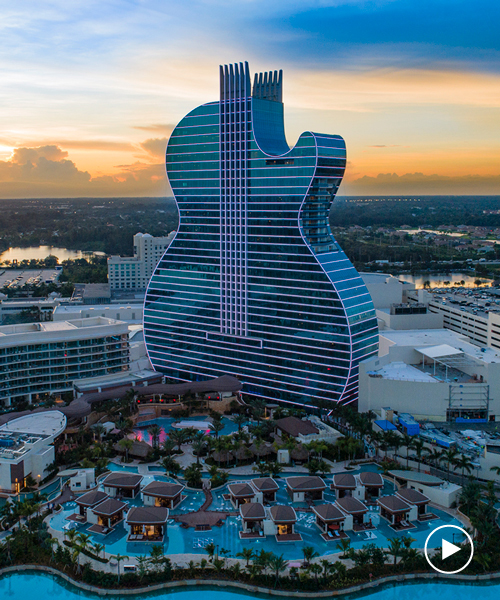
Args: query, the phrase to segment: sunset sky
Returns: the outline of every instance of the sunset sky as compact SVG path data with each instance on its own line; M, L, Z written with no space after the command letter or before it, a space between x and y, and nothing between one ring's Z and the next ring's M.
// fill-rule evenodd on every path
M0 198L98 196L157 196L170 194L164 167L164 151L171 128L189 111L204 102L218 99L218 65L248 60L252 72L283 68L286 132L291 145L304 130L340 134L346 139L349 164L340 195L500 194L500 4L493 0L467 2L460 0L235 0L84 0L3 2L0 24Z

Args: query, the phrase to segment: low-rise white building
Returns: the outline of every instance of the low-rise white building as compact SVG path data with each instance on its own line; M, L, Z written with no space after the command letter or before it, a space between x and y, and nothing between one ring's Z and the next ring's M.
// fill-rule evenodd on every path
M46 477L49 465L54 462L55 454L53 442L66 429L66 418L60 411L49 411L44 413L39 413L23 416L6 423L0 427L0 490L7 493L18 493L24 486L29 475L38 483Z
M500 417L500 353L492 348L479 348L466 337L445 329L431 330L385 331L380 334L379 355L360 363L360 381L359 410L363 412L371 410L379 413L388 404L400 413L411 413L416 419L449 420L459 422L482 422Z
M149 234L137 233L134 237L134 257L109 256L108 260L108 279L111 290L143 290L147 287L148 283L157 264L175 236L175 232L171 232L168 236L160 237L154 237Z

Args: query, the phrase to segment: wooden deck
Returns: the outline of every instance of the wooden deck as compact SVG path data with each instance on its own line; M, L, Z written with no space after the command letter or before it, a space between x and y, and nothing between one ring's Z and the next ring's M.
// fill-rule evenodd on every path
M292 533L294 534L282 534L284 535L277 534L275 535L276 541L280 543L293 542L298 542L302 541L302 537L301 534L297 533Z
M407 531L416 528L416 525L415 525L410 522L409 521L407 525L402 525L404 524L400 523L394 525L389 523L389 527L395 531L399 532L400 531Z
M84 523L86 522L86 518L78 513L74 513L65 518L67 520L80 523Z
M331 536L330 536L326 533L324 533L320 534L324 541L329 542L337 542L342 539L348 539L349 537L343 530L342 532L338 532L339 534L337 537L334 533L332 538Z
M115 528L109 528L96 524L94 524L89 527L87 531L98 534L103 535L107 535L112 532Z
M265 537L263 534L261 535L257 532L247 532L245 533L241 531L239 533L240 539L265 539Z

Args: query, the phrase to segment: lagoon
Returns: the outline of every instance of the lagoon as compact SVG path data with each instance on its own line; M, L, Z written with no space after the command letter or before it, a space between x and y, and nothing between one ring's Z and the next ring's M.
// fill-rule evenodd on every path
M367 597L371 600L414 600L420 598L428 600L496 600L500 594L500 584L465 583L458 580L456 582L410 581L403 584L387 584L365 594L359 593L353 596L359 598ZM52 600L57 597L63 600L94 600L104 597L83 591L52 575L32 572L9 574L0 579L0 597L12 600L24 600L31 597L40 600ZM157 600L198 600L202 595L205 600L243 600L247 598L263 598L263 596L247 592L225 591L217 587L202 586L193 588L180 587L176 590L153 592L138 596L122 595L104 596L115 600L153 598ZM346 598L353 598L352 594Z
M48 246L38 246L36 247L25 247L27 248L13 247L8 249L0 254L0 262L3 262L7 260L11 261L33 260L31 259L42 260L50 255L56 256L61 264L63 260L85 258L94 255L104 256L105 254L101 252L86 252L64 248Z

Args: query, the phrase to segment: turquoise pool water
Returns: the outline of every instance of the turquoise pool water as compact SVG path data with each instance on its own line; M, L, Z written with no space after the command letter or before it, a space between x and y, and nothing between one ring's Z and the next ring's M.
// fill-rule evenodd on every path
M500 594L500 584L468 584L456 581L458 583L438 582L428 582L408 583L381 587L366 594L371 600L414 600L418 598L429 600L473 600L481 598L481 600L496 600ZM63 600L98 600L99 596L78 590L61 579L50 575L28 573L26 574L10 574L0 579L0 597L12 600L24 600L28 597L35 597L39 600L50 600L57 597ZM179 589L179 591L159 592L138 596L113 596L114 599L153 598L161 600L173 597L177 600L199 600L202 593L204 600L241 600L245 598L265 598L249 593L243 593L232 591L225 591L219 588L211 588L207 586L193 589ZM357 594L356 597L364 597L364 594Z
M163 442L166 438L176 419L168 417L162 417L144 423L139 427L134 428L134 433L137 439L151 444L151 437L147 431L148 427L154 424L159 425L162 429L160 436L160 442ZM218 435L228 435L238 430L238 426L230 419L223 417L222 422L224 428ZM195 417L183 418L184 421L202 421L206 419L206 416L197 416Z

